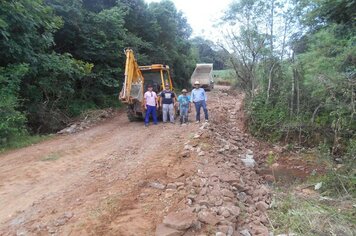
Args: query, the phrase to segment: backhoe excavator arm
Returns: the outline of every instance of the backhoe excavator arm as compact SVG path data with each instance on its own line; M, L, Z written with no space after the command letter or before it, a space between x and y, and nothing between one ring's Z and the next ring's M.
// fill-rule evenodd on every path
M133 99L139 99L139 98L141 94L139 93L143 93L143 83L144 79L138 65L136 60L132 49L128 48L129 49L125 49L126 58L125 71L125 77L124 81L123 88L120 94L120 100L124 102L124 103L128 103L132 102Z

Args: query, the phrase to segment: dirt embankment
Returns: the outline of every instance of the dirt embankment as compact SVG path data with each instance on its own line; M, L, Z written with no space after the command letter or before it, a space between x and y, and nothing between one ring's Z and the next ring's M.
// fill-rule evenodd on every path
M23 149L9 152L0 156L0 225L0 235L159 235L197 235L201 234L238 235L267 235L268 218L265 212L269 202L269 191L255 171L254 160L266 154L266 149L244 132L243 126L242 95L230 93L224 90L217 89L209 93L210 124L190 124L185 126L161 124L144 128L142 123L130 123L122 112L118 112L115 116L89 129L70 135L59 136L45 142ZM195 114L190 114L191 121Z

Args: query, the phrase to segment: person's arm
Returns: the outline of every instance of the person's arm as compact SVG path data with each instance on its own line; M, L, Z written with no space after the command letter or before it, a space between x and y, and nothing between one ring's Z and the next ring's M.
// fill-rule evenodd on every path
M194 88L191 93L190 102L193 103L194 92Z
M162 93L164 92L161 92L159 96L160 96L159 103L160 101L160 105L162 108L162 102L164 94L162 97Z
M173 106L174 106L178 104L177 101L176 95L173 91L172 93L173 99Z
M207 95L204 89L203 88L204 94L205 103L207 100Z
M155 93L155 102L157 109L159 106L159 104L158 97Z
M177 99L177 104L179 107L181 96L180 94Z
M147 109L147 103L146 96L146 92L144 95L144 108Z

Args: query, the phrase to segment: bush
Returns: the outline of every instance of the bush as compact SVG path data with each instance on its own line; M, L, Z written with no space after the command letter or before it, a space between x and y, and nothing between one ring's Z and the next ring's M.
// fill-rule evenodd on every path
M330 168L329 172L324 176L323 176L321 180L323 183L322 189L325 194L333 196L334 195L350 195L356 198L356 140L350 140L347 150L347 152L342 158L343 163L336 168ZM325 156L331 156L330 154L328 155Z
M26 82L22 84L21 93L22 97L27 98L24 104L24 107L28 113L29 126L33 128L33 133L48 133L57 131L63 128L68 122L71 116L79 113L78 108L72 107L72 101L76 99L80 95L81 83L84 78L90 74L93 66L92 64L83 62L75 59L69 54L59 54L54 53L38 55L37 62L31 65L31 69L27 78Z
M17 65L12 65L5 68L0 68L0 146L4 146L8 144L11 139L15 136L21 134L26 133L25 125L26 121L25 115L18 110L20 104L18 99L19 85L21 80L25 74L28 70L27 65L21 64Z
M269 140L274 141L281 139L281 138L284 133L281 128L286 121L287 123L287 115L288 117L287 110L284 103L278 103L275 105L270 104L266 105L265 102L265 94L259 94L249 102L247 107L250 124L250 130L254 135L258 136L262 136Z

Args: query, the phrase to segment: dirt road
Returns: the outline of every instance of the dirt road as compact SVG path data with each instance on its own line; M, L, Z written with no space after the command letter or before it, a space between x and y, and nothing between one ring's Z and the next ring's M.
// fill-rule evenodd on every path
M191 123L187 126L167 124L152 125L145 129L141 122L130 123L124 112L117 112L115 116L85 131L70 135L58 136L39 144L0 155L0 235L154 235L156 227L169 212L184 208L189 192L187 181L194 177L202 160L214 145L211 137L204 138L202 130L207 128L199 124ZM211 120L217 125L230 117L237 129L242 129L242 121L236 112L227 113L232 106L238 112L241 107L241 96L231 100L227 93L217 90L209 93L209 105ZM190 153L186 147L193 139L198 150ZM223 100L220 96L227 96Z
M101 220L107 210L119 210L117 209L109 209L111 202L118 198L125 200L126 196L132 197L131 202L136 198L135 192L138 187L145 186L148 181L162 181L166 179L167 167L176 160L175 151L177 147L183 145L182 141L189 138L189 131L197 128L192 125L182 128L178 125L161 124L144 128L142 123L131 123L127 121L126 114L118 112L113 118L86 131L70 135L57 137L45 142L0 156L0 210L1 234L36 234L43 231L60 232L67 234L84 231L90 233L90 226L96 227L96 222ZM153 230L155 217L147 217L141 216L144 206L135 213L135 207L127 204L113 207L125 208L130 207L131 214L145 219L139 220L126 226L134 229L126 229L126 233L131 231L133 235L135 230L139 232ZM93 231L101 231L106 229L96 229ZM122 217L119 221L126 221Z

